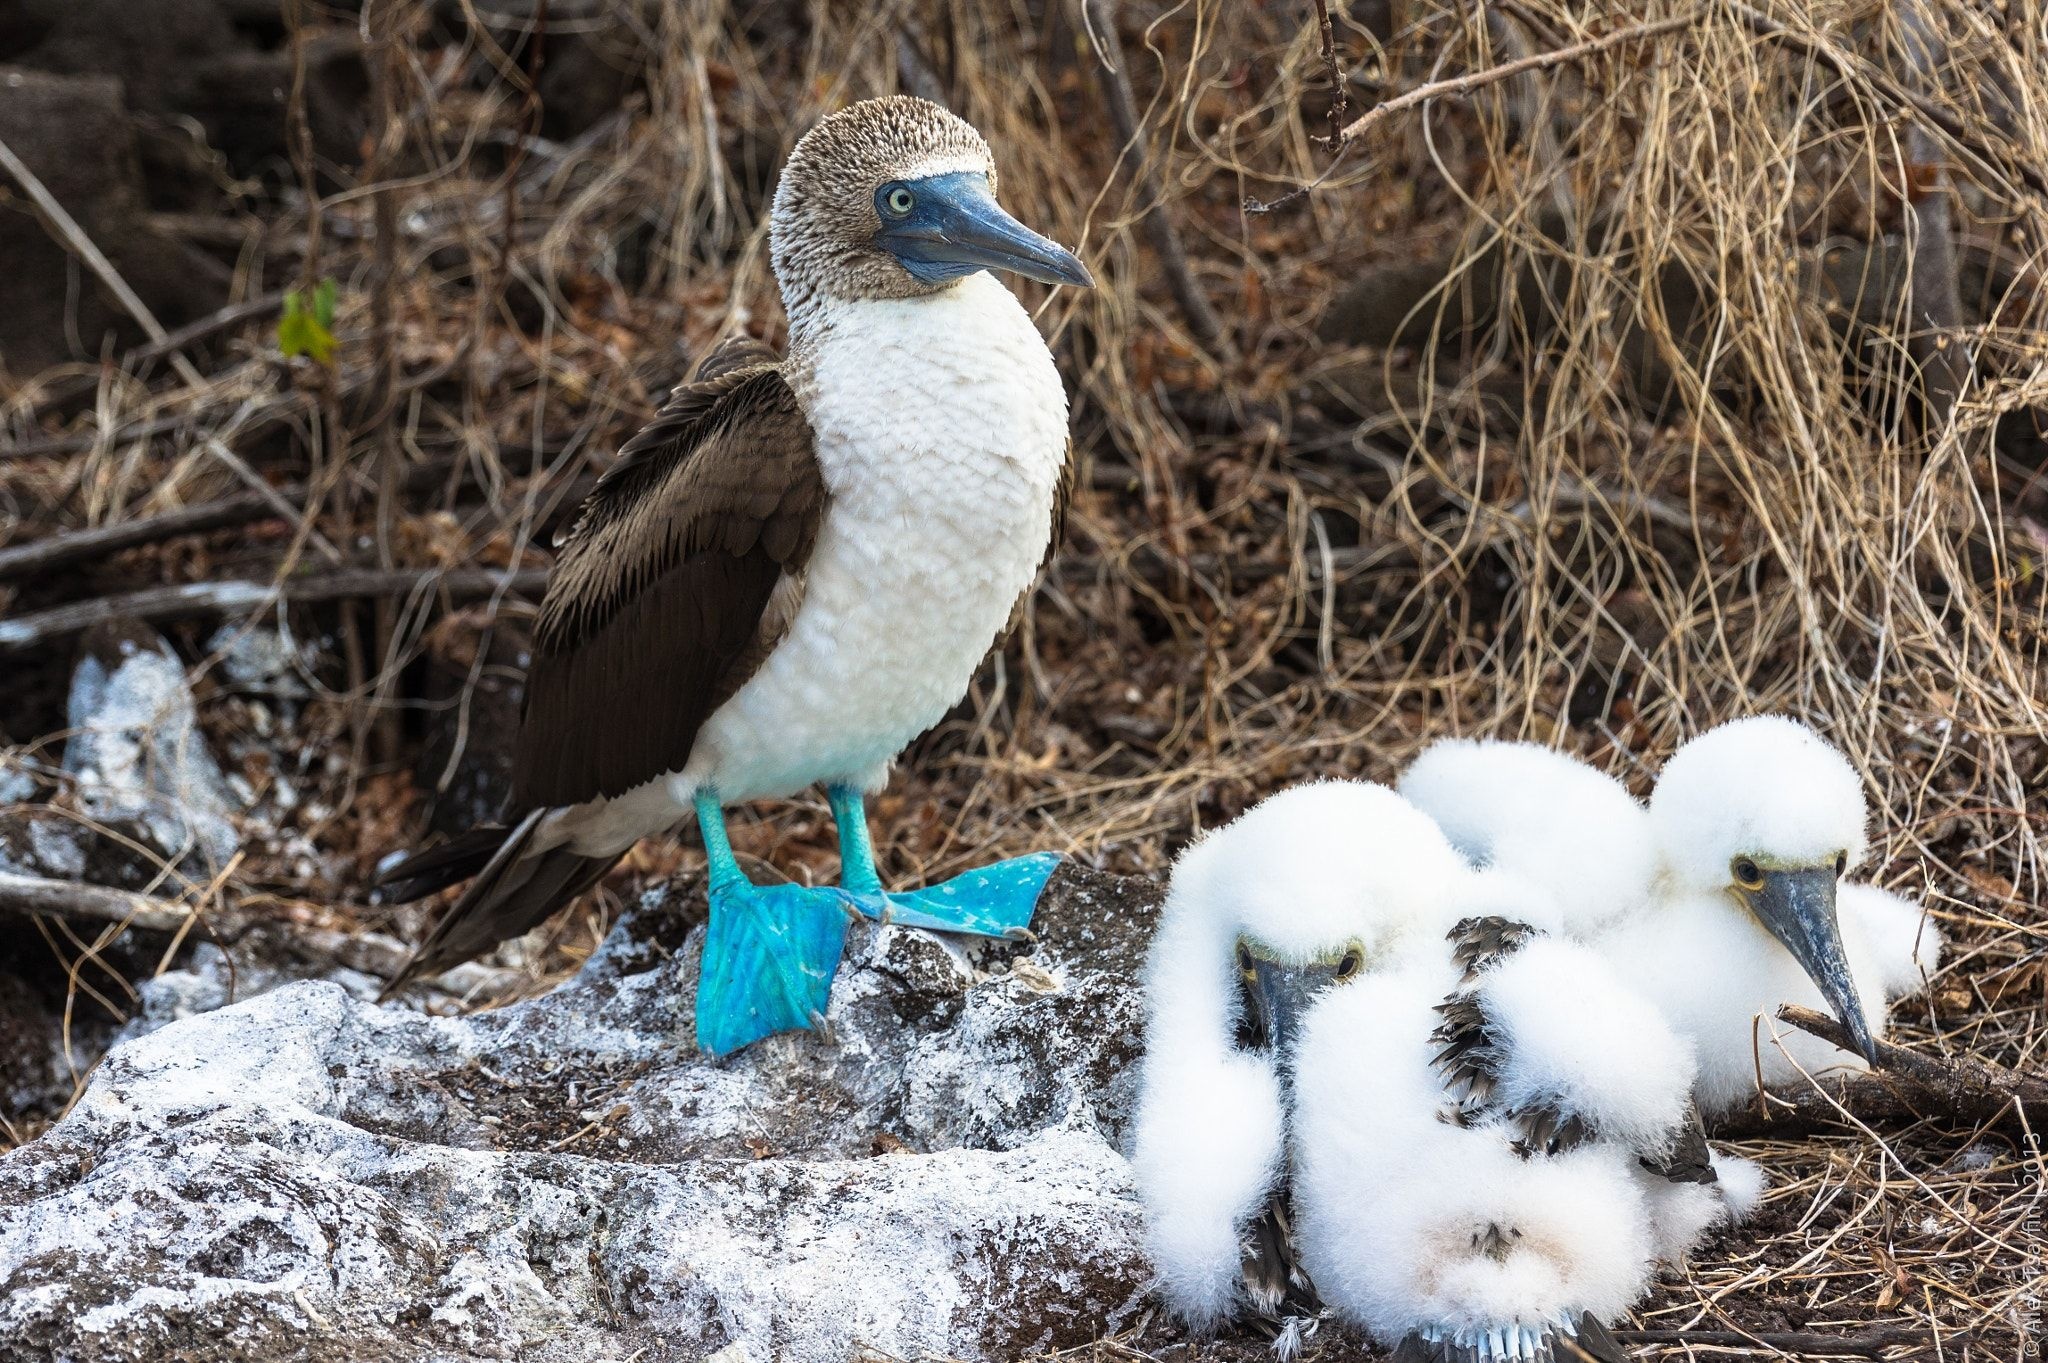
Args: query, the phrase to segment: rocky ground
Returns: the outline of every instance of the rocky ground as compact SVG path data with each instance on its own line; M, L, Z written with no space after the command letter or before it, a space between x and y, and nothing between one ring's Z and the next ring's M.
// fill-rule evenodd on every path
M220 1011L175 1018L208 982L185 970L146 984L143 1017L62 1123L0 1164L0 1358L126 1361L411 1358L841 1360L860 1353L995 1359L1097 1339L1140 1313L1148 1275L1121 1140L1139 1024L1132 972L1158 901L1150 884L1067 869L1048 890L1038 947L972 955L929 933L857 927L829 1009L835 1036L783 1036L719 1061L689 1044L700 903L686 884L651 893L577 978L554 993L491 1013L448 1019L373 1004L337 982L297 981Z

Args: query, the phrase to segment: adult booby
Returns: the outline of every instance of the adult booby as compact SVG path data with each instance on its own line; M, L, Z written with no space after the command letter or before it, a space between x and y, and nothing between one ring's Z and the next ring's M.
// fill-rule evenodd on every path
M1177 1315L1203 1331L1234 1319L1290 1345L1321 1309L1293 1249L1286 1147L1286 1071L1294 1030L1312 1000L1327 989L1351 986L1397 958L1405 943L1441 936L1453 907L1450 892L1466 874L1461 860L1429 819L1386 788L1351 781L1302 785L1272 797L1190 847L1178 860L1145 971L1146 1051L1141 1064L1132 1156L1161 1294Z
M1759 1053L1766 1082L1795 1078L1793 1059L1806 1068L1861 1062L1825 1043L1788 1030L1780 1046L1758 1039L1754 1020L1787 1002L1826 1007L1869 1048L1889 1001L1914 989L1939 955L1939 938L1914 909L1872 887L1843 884L1840 877L1865 854L1865 808L1859 779L1845 759L1805 726L1779 716L1738 720L1692 740L1665 766L1646 810L1618 782L1569 757L1527 744L1443 741L1424 753L1401 780L1402 792L1451 828L1468 856L1541 883L1564 906L1566 932L1597 947L1653 997L1696 1048L1700 1069L1698 1102L1708 1112L1724 1110L1754 1093Z
M396 981L448 967L533 926L595 882L640 838L664 834L694 814L708 851L710 912L695 1013L699 1045L714 1054L821 1019L851 910L912 926L994 935L1021 933L1056 859L1050 853L994 865L922 892L884 892L867 831L862 795L882 787L896 754L953 706L1031 584L1054 536L1069 471L1066 393L1031 317L989 270L1084 287L1092 281L1078 258L999 208L991 150L971 126L929 101L900 97L861 102L821 120L794 148L773 198L771 257L788 318L789 351L781 360L752 342L721 347L625 448L582 508L548 583L536 635L507 826L477 830L388 872L392 898L411 898L474 877ZM741 871L726 837L723 806L791 794L824 784L841 839L841 887L754 886Z
M1301 1257L1332 1309L1366 1329L1402 1363L1544 1363L1583 1356L1619 1363L1626 1357L1605 1328L1639 1296L1659 1258L1679 1258L1708 1225L1746 1212L1760 1183L1751 1167L1712 1155L1690 1104L1691 1062L1685 1043L1591 950L1513 918L1486 915L1459 922L1433 956L1414 954L1361 987L1320 996L1303 1023L1293 1078L1295 1200ZM1498 882L1475 901L1510 906Z

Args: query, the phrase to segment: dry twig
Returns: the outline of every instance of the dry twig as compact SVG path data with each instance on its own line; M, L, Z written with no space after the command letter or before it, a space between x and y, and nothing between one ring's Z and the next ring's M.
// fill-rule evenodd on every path
M0 912L11 914L50 915L79 920L122 925L155 932L177 932L188 926L194 914L189 907L164 899L91 884L0 872Z
M104 621L123 617L152 622L265 610L281 602L300 603L391 597L427 590L457 602L502 594L532 594L545 587L546 569L440 571L429 569L347 569L277 582L245 580L210 581L140 591L79 602L0 621L0 651L28 649L72 636Z

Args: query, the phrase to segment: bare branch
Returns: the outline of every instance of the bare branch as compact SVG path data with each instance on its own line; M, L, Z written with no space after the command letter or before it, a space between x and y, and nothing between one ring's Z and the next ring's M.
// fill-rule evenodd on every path
M1357 138L1394 115L1441 98L1459 96L1521 74L1571 62L1631 42L1648 39L1695 26L1705 16L1701 12L1628 26L1563 48L1535 53L1488 69L1425 84L1379 104L1343 128L1339 135L1339 146Z
M545 587L546 569L452 571L444 573L432 569L356 570L333 571L279 582L240 580L214 581L145 590L70 604L0 621L0 652L32 648L74 635L103 621L124 616L152 622L266 609L280 601L302 603L397 596L419 590L439 592L452 600L471 600L504 592L530 594Z
M193 913L189 907L170 901L103 886L0 872L0 913L16 915L51 915L70 919L121 924L155 932L175 932L188 925Z

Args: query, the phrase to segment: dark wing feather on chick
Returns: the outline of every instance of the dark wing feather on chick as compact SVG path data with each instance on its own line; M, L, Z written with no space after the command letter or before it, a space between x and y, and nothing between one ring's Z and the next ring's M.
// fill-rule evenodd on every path
M1452 1106L1446 1117L1463 1126L1501 1118L1514 1129L1513 1147L1524 1157L1559 1154L1595 1138L1594 1125L1552 1103L1534 1103L1503 1110L1493 1101L1500 1078L1510 1059L1507 1043L1488 1018L1475 986L1486 973L1542 933L1527 923L1494 916L1463 919L1450 930L1453 963L1460 969L1460 984L1436 1009L1442 1020L1430 1039L1441 1047L1433 1061Z

